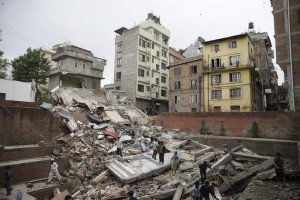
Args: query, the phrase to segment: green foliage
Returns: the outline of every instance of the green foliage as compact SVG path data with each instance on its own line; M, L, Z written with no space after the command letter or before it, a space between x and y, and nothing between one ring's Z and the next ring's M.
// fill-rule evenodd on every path
M3 57L4 52L0 51L0 78L4 79L5 77L6 79L7 73L6 75L7 68L7 63L8 65L7 60L8 59L5 59L1 58Z
M225 130L223 121L221 121L220 130L220 136L226 136L226 128Z
M202 118L201 123L201 125L199 131L200 134L203 135L208 134L209 133L209 129L210 128L206 127L205 122Z
M250 130L249 130L251 137L255 138L259 138L261 134L261 130L257 122L255 121L254 121L251 126Z
M42 88L38 90L37 89L36 98L36 102L40 104L44 102L51 103L53 102L53 100L50 95L50 91L46 88Z
M29 47L26 54L17 58L12 61L12 69L13 67L12 74L13 80L15 80L25 82L31 82L33 78L38 85L41 84L46 84L46 78L47 78L46 74L50 69L50 62L40 50L33 50Z

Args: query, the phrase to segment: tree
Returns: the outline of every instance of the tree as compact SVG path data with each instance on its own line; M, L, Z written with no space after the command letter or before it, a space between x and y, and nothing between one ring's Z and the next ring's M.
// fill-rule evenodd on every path
M29 47L26 54L17 58L12 61L12 69L13 67L12 74L13 80L21 81L26 82L31 82L33 78L38 85L41 84L46 84L46 78L47 78L46 74L50 69L50 61L46 58L44 53L39 50L33 50Z
M25 82L30 82L33 80L37 83L37 87L36 100L37 102L41 103L46 95L45 92L42 87L38 87L40 86L47 83L47 81L46 83L47 73L50 69L50 61L45 57L45 53L44 53L39 50L33 50L29 47L26 54L17 58L12 61L12 74L13 80L15 80Z
M2 57L4 53L5 52L0 51L0 78L2 78L2 79L6 78L7 74L6 75L7 68L7 63L8 65L7 60L8 59L3 59Z

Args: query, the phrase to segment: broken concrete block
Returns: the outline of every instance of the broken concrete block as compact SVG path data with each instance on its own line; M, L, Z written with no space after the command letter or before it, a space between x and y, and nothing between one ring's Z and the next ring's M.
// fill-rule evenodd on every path
M56 149L54 149L52 153L53 153L54 156L60 156L60 151Z
M78 129L77 123L72 119L70 119L66 124L68 128L69 128L71 132L73 132Z

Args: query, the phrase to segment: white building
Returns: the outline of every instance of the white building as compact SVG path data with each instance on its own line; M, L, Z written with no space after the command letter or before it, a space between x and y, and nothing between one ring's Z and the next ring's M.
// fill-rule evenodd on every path
M36 86L35 82L24 82L9 80L4 79L0 79L0 100L11 100L16 101L31 102L35 102Z
M169 45L170 31L160 24L160 18L155 16L149 12L147 20L132 28L128 29L123 27L115 31L118 35L115 39L115 71L114 77L115 89L125 91L127 96L131 99L131 102L139 108L151 106L159 111L157 112L168 112L169 74L167 67L169 63Z

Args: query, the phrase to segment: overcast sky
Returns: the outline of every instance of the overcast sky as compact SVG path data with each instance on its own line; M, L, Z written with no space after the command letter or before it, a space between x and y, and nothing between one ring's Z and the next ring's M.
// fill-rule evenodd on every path
M179 49L183 49L195 42L199 35L206 40L210 40L239 34L248 31L248 23L253 21L256 32L268 32L274 49L275 49L274 31L274 25L271 5L269 0L157 0L56 0L0 0L0 30L2 30L2 40L0 43L0 50L4 51L4 56L10 60L24 54L27 48L31 47L34 48L43 47L51 49L53 45L69 41L75 45L93 52L94 56L106 59L107 61L104 72L104 84L113 83L114 55L114 41L116 34L113 32L120 27L130 28L145 20L149 12L153 12L154 15L160 16L162 25L171 31L170 46ZM276 66L279 77L279 83L283 83L283 72Z

